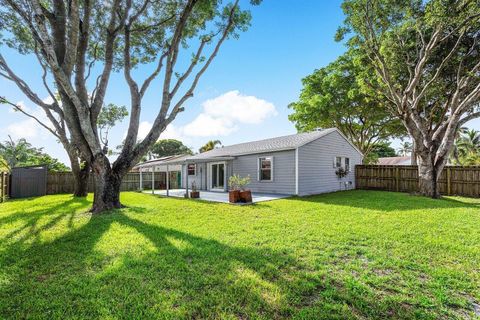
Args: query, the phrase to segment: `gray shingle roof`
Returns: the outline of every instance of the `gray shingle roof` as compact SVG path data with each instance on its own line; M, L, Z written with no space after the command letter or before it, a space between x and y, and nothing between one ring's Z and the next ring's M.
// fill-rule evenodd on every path
M249 142L226 146L192 156L187 158L190 160L198 160L210 158L234 156L259 153L294 149L324 136L338 129L334 128L329 128L318 131L296 134Z
M155 166L157 165L161 165L172 162L178 162L183 161L187 158L191 156L189 155L174 155L172 156L167 156L141 162L134 166L134 168L147 167Z

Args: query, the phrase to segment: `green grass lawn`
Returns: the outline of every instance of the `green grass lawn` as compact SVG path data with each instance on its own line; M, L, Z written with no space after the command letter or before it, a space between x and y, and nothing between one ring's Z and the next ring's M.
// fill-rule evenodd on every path
M72 318L139 319L220 318L224 319L283 318L313 319L326 318L473 318L480 302L480 201L463 198L433 200L397 193L365 191L350 191L303 198L294 198L261 203L250 206L236 206L181 199L162 198L136 193L122 193L122 202L129 207L97 217L86 213L91 200L74 199L69 194L6 202L0 205L0 318L26 318L65 319Z

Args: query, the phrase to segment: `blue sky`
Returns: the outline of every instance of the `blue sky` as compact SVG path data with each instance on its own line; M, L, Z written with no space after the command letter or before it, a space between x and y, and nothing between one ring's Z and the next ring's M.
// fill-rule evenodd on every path
M184 112L177 117L173 124L161 137L180 139L195 151L208 140L219 139L224 145L294 133L296 128L288 120L288 104L296 100L301 89L301 79L317 68L324 66L333 60L345 50L343 45L333 40L336 29L342 23L343 17L340 7L340 1L306 0L264 0L262 5L252 8L252 25L238 40L232 39L225 43L216 59L201 80L192 99L186 103ZM15 138L24 137L37 147L43 147L50 154L68 164L68 159L63 149L49 133L21 115L1 105L0 114L0 140L6 140L9 133ZM21 56L2 48L2 52L17 73L23 76L32 87L37 89L42 98L48 96L41 88L41 70L37 67L35 57ZM157 113L161 89L161 81L153 83L144 101L142 116L141 133L146 131ZM115 74L110 81L106 101L128 106L129 99L128 90L121 74ZM0 94L15 102L23 102L25 107L37 114L42 115L13 85L4 79L0 79ZM110 145L114 146L120 143L124 137L127 120L113 128L110 137ZM138 69L134 74L141 80L151 67Z

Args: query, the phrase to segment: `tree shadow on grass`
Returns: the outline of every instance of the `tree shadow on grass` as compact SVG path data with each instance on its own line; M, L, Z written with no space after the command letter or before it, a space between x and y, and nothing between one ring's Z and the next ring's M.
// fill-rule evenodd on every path
M413 195L406 193L391 192L385 191L361 190L350 190L310 196L289 198L290 200L305 203L334 205L355 208L389 212L390 211L401 211L420 210L437 209L460 208L480 208L480 201L476 199L445 197L438 199L433 199L421 196Z
M116 210L109 214L90 217L87 222L70 229L64 234L49 242L34 241L28 248L23 243L25 239L16 242L12 239L6 250L0 253L0 317L13 318L106 318L189 318L289 318L293 317L316 319L324 318L387 317L412 317L420 311L393 299L385 304L379 297L357 289L330 273L317 274L295 258L289 250L274 250L270 248L234 246L140 220L149 210L137 205L133 208ZM59 206L55 204L49 211L45 208L30 213L34 216L52 216L40 233L54 227L66 211L58 216L50 212ZM26 217L19 214L14 220L23 219L30 224ZM38 239L38 233L30 236Z
M17 242L22 242L28 239L38 238L40 233L53 227L63 219L68 217L68 227L72 228L74 219L76 216L79 210L88 208L90 203L86 198L70 197L45 206L38 206L38 200L42 198L37 198L36 205L35 204L31 207L24 206L3 217L0 217L0 228L6 228L7 225L12 224L21 224L19 228L14 229L3 238L8 239L17 237L24 232L24 236L17 238ZM52 218L46 223L41 225L41 222L49 218ZM20 201L14 199L14 203L19 203Z

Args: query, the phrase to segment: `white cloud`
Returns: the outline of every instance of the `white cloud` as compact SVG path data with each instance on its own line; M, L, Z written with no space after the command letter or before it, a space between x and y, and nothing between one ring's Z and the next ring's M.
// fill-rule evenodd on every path
M210 115L205 113L201 113L191 122L183 127L183 131L185 135L192 136L208 137L209 136L225 136L237 130L238 126L231 120L225 117L214 117Z
M183 126L178 127L171 124L160 134L160 139L176 139L188 144L193 143L196 137L213 137L226 136L240 129L241 125L261 124L269 117L276 116L277 112L275 107L272 103L254 96L241 95L239 91L235 90L225 93L215 98L207 100L202 104L203 111L189 123ZM148 133L152 127L152 123L148 121L142 121L139 125L138 139L143 139ZM123 137L126 138L126 131Z
M151 123L147 121L142 121L144 122L140 122L138 132L138 138L141 139L145 138L148 133L152 127L152 123ZM124 138L125 138L127 133L125 131L125 134Z
M47 97L42 100L42 101L47 104L52 104L54 101L54 99L50 96Z
M277 115L275 107L273 104L265 100L252 96L241 95L238 90L234 90L226 93L216 98L205 101L203 105L205 113L210 115L213 117L229 119L233 121L237 121L241 123L254 124L258 124L264 121L268 117Z
M18 122L14 122L5 128L5 132L9 135L15 140L22 138L27 138L25 139L37 137L39 132L39 126L35 120L31 119L26 119L28 120L23 120Z
M180 129L175 126L171 124L166 127L166 129L161 133L160 138L161 139L173 139L182 140L183 138L183 136Z
M12 108L12 112L21 115L25 119L15 122L14 122L7 126L3 131L14 139L27 138L25 139L38 138L46 138L51 134L34 119L27 116ZM32 115L48 126L53 129L53 126L46 116L44 112L41 108L37 107L33 109L28 107L23 101L20 101L15 104L18 106L24 111Z
M178 128L177 129L174 125L170 125L160 134L160 139L182 139L182 135ZM147 121L143 121L139 124L138 139L144 139L151 129L153 125L151 122ZM125 132L124 137L125 138L127 133L128 132Z
M196 117L192 122L183 127L183 131L184 135L191 136L226 136L238 130L240 124L259 124L269 117L278 115L274 105L266 100L260 99L254 96L248 96L240 94L239 90L233 90L225 93L213 99L209 99L202 104L203 112Z

